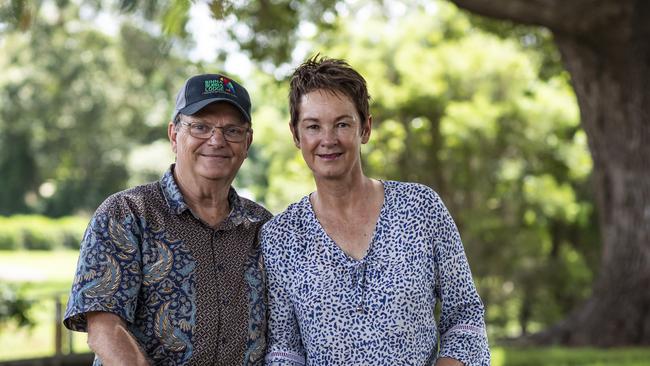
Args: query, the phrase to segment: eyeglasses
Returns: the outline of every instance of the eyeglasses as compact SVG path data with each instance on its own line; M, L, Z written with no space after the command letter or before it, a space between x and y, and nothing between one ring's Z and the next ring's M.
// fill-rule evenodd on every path
M245 140L248 132L252 130L247 127L233 125L219 126L213 126L199 122L190 122L180 121L181 124L189 127L190 136L201 139L209 139L214 133L216 129L220 129L225 140L229 142L241 142Z

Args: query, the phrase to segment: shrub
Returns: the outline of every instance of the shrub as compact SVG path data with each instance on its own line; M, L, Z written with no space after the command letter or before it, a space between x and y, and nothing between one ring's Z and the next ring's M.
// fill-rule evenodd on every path
M13 227L7 226L7 223L0 221L0 250L14 250L19 248L22 242L21 233Z
M66 217L58 220L60 229L61 227L62 238L61 238L63 247L71 249L79 249L81 240L83 237L84 233L87 223L87 219L83 218L75 217Z
M32 319L28 316L28 312L33 303L32 301L25 299L15 287L0 283L0 330L6 324L13 321L20 327L27 326L32 326L34 323Z
M35 250L49 250L65 248L71 248L78 249L87 222L87 218L81 217L67 217L55 219L37 215L17 215L9 217L0 217L0 250L16 250L20 249Z

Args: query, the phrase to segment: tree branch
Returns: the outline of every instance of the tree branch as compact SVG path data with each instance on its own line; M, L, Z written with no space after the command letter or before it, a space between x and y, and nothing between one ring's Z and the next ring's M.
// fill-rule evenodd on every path
M628 21L634 12L635 0L620 0L616 1L600 0L465 0L449 0L461 8L485 16L513 21L519 23L544 26L556 32L574 35L587 35L604 32L622 22Z

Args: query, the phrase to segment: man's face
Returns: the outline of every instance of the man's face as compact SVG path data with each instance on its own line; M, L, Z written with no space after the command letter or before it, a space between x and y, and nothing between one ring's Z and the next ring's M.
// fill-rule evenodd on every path
M176 164L175 171L181 180L191 181L198 181L202 179L215 180L221 180L228 184L232 182L241 165L246 158L248 149L252 141L252 131L246 132L243 141L239 142L226 141L222 129L212 127L219 127L236 126L245 128L249 127L240 111L227 102L217 102L207 106L192 116L181 115L179 124L175 127L171 122L168 131L169 137L176 156ZM198 138L191 135L190 130L190 125L199 123L212 132L210 138Z

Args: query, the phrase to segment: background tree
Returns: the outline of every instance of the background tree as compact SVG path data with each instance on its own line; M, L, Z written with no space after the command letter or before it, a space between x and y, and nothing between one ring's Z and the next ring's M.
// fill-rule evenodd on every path
M451 0L457 5L480 14L527 24L540 25L549 28L557 44L577 95L581 113L581 122L585 129L594 163L593 183L599 215L600 229L603 245L599 275L593 286L591 298L560 325L536 340L579 345L588 344L606 346L650 343L650 312L644 310L650 308L650 253L647 249L650 238L649 212L650 202L650 129L648 125L650 94L645 90L650 80L650 21L650 3L639 0L579 0L570 2L554 0L529 1L523 0ZM342 1L313 18L301 20L317 25L334 15L340 15L349 10ZM260 11L245 19L251 30L245 36L257 38L256 25L273 12ZM310 1L281 0L261 2L279 8L294 9L299 6L310 7ZM293 11L278 19L278 26L297 24L294 16L301 13ZM382 0L383 10L388 13L404 4ZM245 14L244 8L232 8L233 14ZM273 35L262 32L258 35L262 40ZM422 6L429 6L432 1L421 1ZM214 0L217 4L231 3Z
M564 322L541 338L547 341L558 341L571 344L619 345L626 344L650 344L650 265L650 162L650 94L647 90L650 80L650 3L636 0L608 1L579 0L570 2L551 0L536 1L514 0L490 1L477 0L451 0L459 6L479 14L526 24L546 26L553 34L576 92L581 112L581 120L587 135L594 162L594 184L600 216L601 232L603 243L602 261L598 278L594 285L592 297Z
M463 14L445 1L390 1L322 2L278 0L239 3L216 1L210 6L215 16L232 25L232 35L266 72L253 71L246 80L254 99L255 145L237 181L275 212L314 188L310 175L288 135L285 76L304 56L319 51L329 56L346 58L367 77L374 100L372 108L376 127L372 141L363 154L369 173L380 178L418 181L432 186L443 195L462 232L482 296L488 305L488 324L496 336L527 334L556 321L586 295L598 262L598 238L589 179L592 163L586 151L586 135L580 128L574 95L568 86L568 75L557 65L557 52L544 29L512 26ZM87 25L93 17L110 10L111 2L82 2L81 8L66 1L43 1L41 9L21 9L25 2L13 0L8 22L0 23L0 31L7 35L0 43L0 65L9 72L0 75L4 103L0 105L0 125L17 129L12 136L0 134L3 167L18 171L0 183L15 186L15 207L52 213L69 212L75 207L94 207L106 194L123 188L133 175L125 166L126 157L142 151L137 146L163 138L173 90L185 75L207 69L177 56L179 47L186 52L185 27L190 2L177 0L167 2L124 0L115 4L138 19L125 25L115 37ZM45 182L56 188L49 198L42 194ZM22 171L11 162L22 161L34 170ZM27 144L17 146L6 141L20 141L20 135ZM45 96L36 103L34 89ZM166 29L171 36L165 37L159 29ZM23 200L37 194L37 200Z
M458 222L481 294L487 305L491 336L499 338L528 333L558 320L580 301L587 297L598 255L595 214L588 182L591 165L584 132L579 127L577 106L565 72L548 72L546 58L515 39L504 39L485 32L447 2L433 9L420 6L406 7L394 15L372 1L356 3L332 25L329 33L315 32L302 40L315 52L347 59L366 77L372 95L373 135L362 155L367 172L374 177L415 181L430 185L441 194ZM248 184L273 212L278 212L313 189L312 178L299 153L292 144L288 130L287 92L286 83L277 83L271 75L255 76L256 86L251 92L260 102L254 113L255 146L259 149L260 160L245 163L242 173L257 172L265 181L251 179Z
M488 307L488 323L498 326L493 335L505 336L539 330L541 325L557 321L589 293L591 274L597 263L597 236L593 235L596 222L588 182L591 165L584 132L579 127L578 110L564 72L546 79L541 74L548 74L544 57L531 57L530 51L515 38L501 39L474 26L469 18L447 3L440 3L434 10L415 6L402 8L398 14L385 14L384 9L371 2L340 17L337 32L315 48L328 55L347 59L366 76L373 98L374 130L370 145L363 155L369 174L385 178L417 181L431 186L441 194L458 223L482 296ZM435 16L436 22L427 21Z
M136 146L166 138L165 127L168 120L174 91L186 75L201 67L175 56L171 41L162 35L125 21L119 24L114 36L98 28L93 19L101 14L90 6L80 6L73 2L61 1L57 3L44 2L42 7L31 7L17 12L30 21L26 30L11 27L11 22L3 23L0 45L0 67L4 70L0 77L0 170L0 214L33 212L56 216L82 211L92 211L107 196L125 187L130 177L128 162L129 153ZM26 6L27 2L16 2Z

